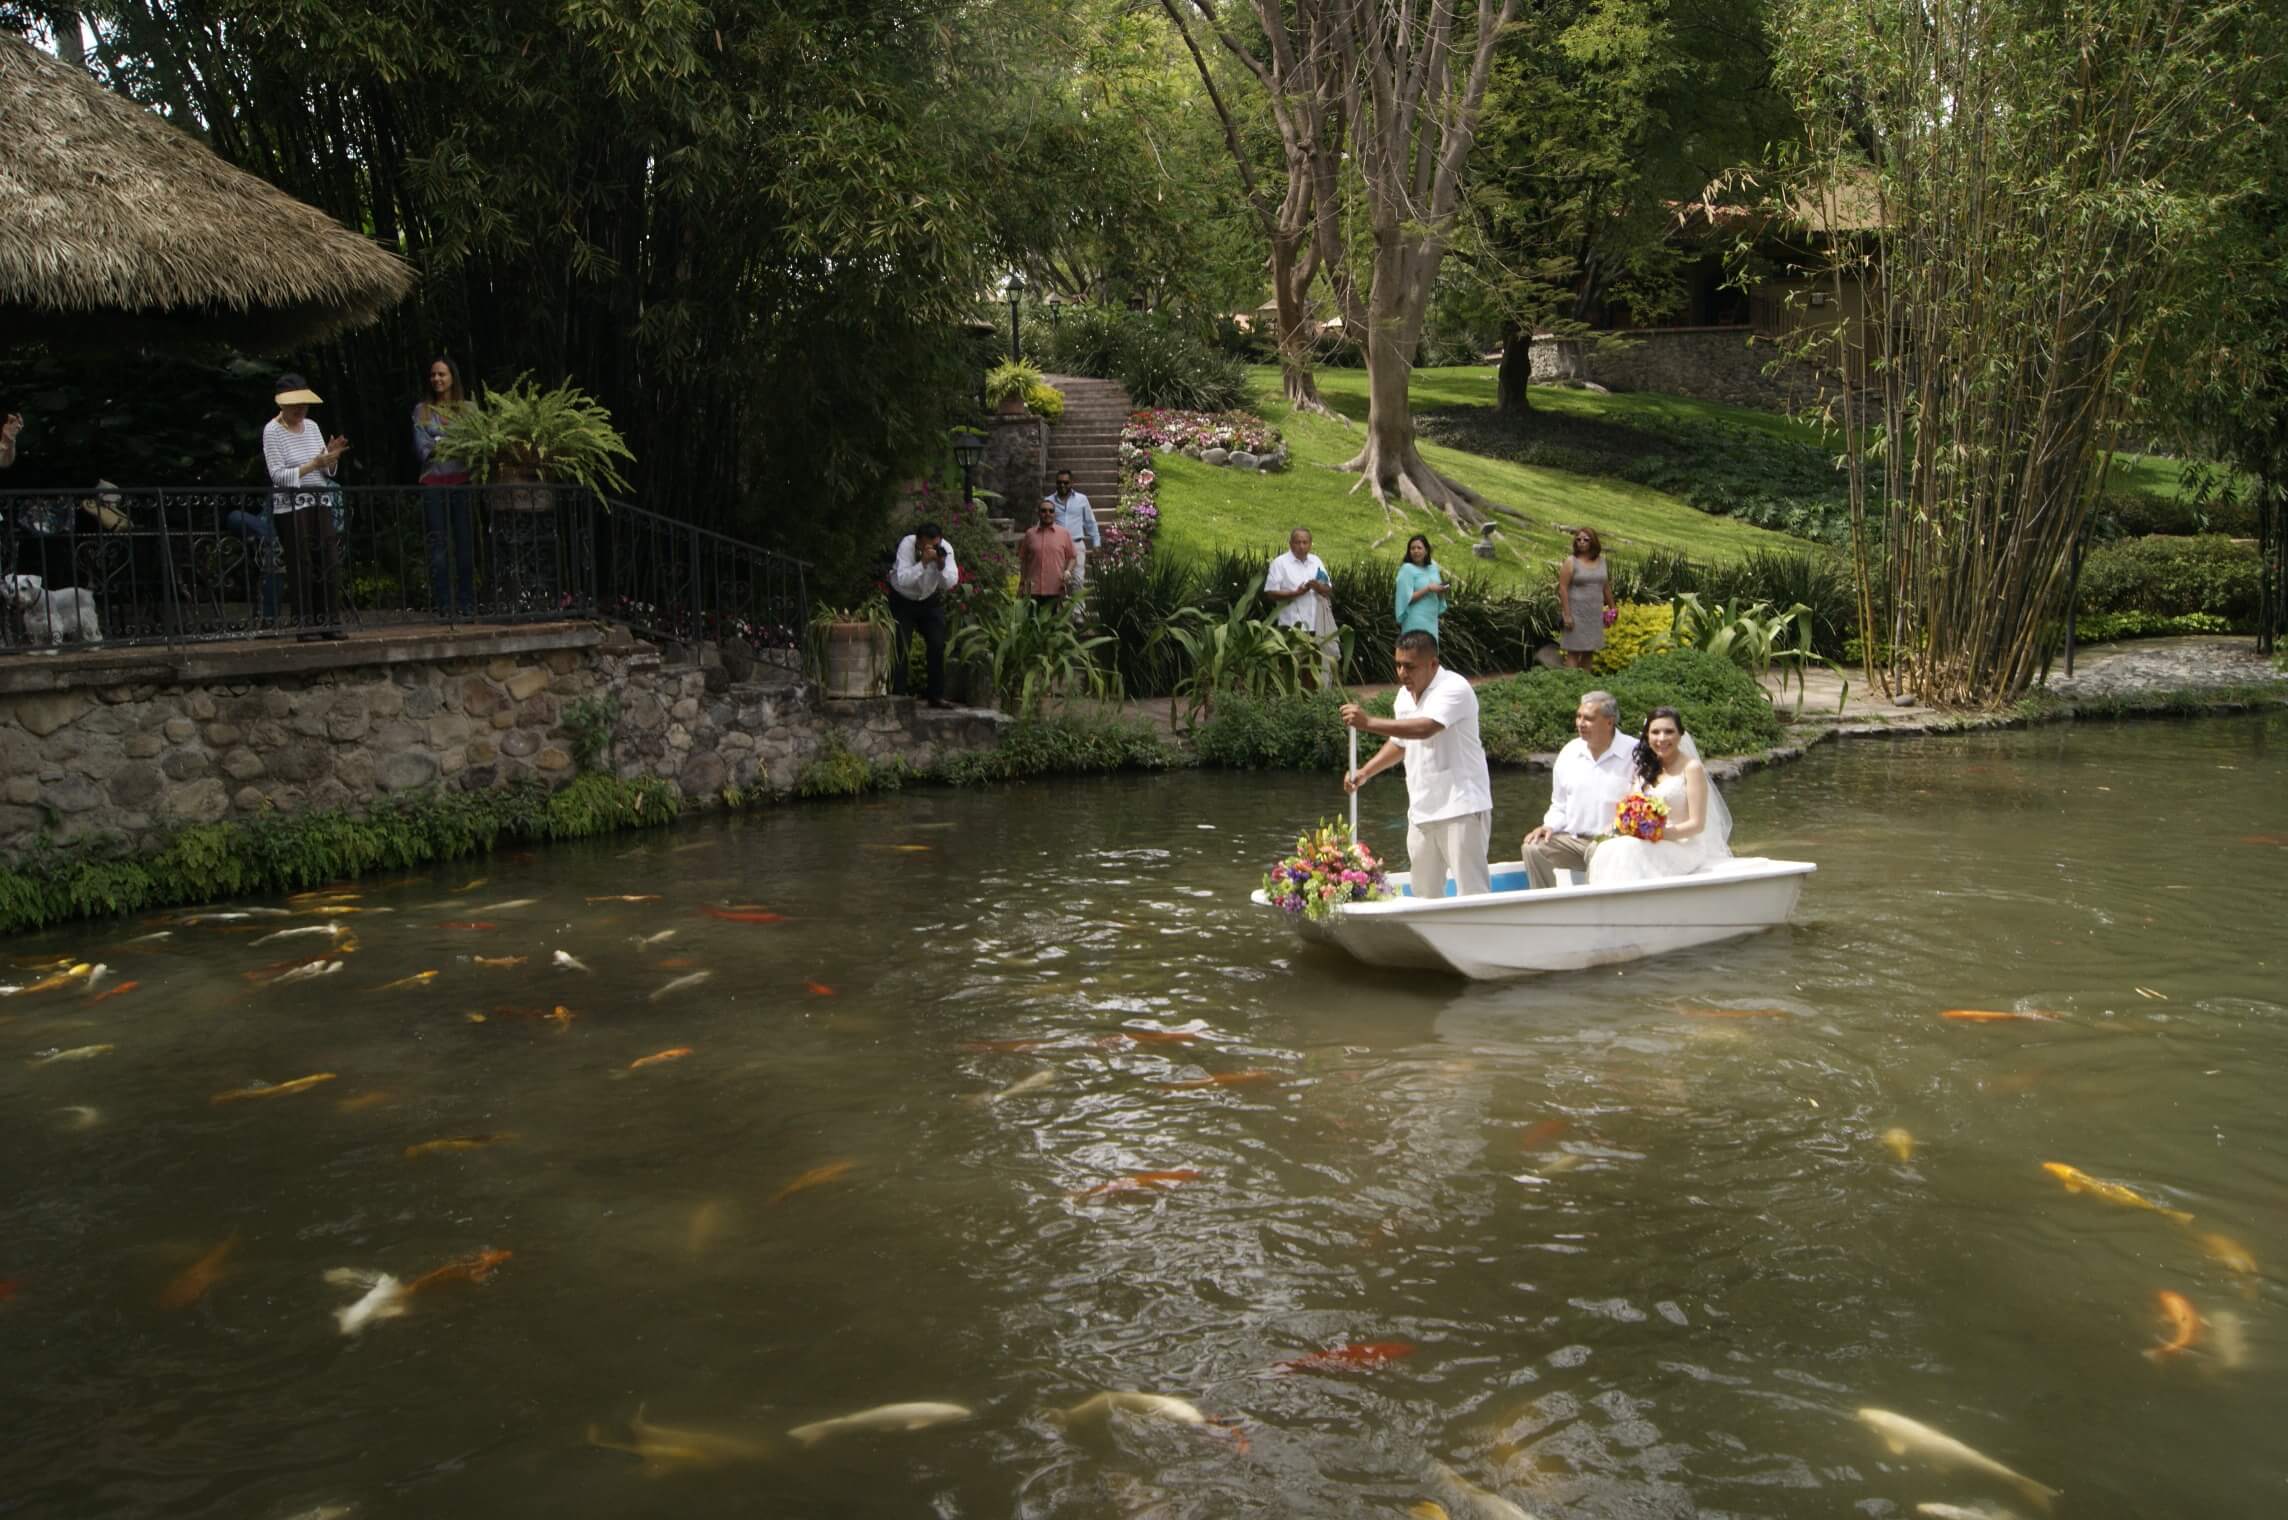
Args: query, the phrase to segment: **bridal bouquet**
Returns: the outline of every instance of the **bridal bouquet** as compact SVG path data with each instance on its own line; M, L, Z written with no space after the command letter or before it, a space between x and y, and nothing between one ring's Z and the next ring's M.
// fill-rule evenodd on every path
M1631 792L1616 805L1614 832L1616 837L1633 837L1649 843L1661 841L1669 813L1668 805L1656 796L1641 792Z
M1382 900L1392 897L1381 863L1351 836L1347 823L1321 823L1316 830L1298 837L1294 853L1277 862L1263 878L1262 890L1274 905L1314 921L1326 920L1336 907L1346 903Z

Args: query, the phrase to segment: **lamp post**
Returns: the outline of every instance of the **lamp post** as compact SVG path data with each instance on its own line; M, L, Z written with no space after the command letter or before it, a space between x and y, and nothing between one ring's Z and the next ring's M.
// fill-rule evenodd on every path
M962 472L965 506L973 501L973 481L974 471L984 458L986 451L986 439L980 433L964 430L955 434L953 440L954 456Z
M1019 308L1024 286L1021 275L1013 272L1006 283L1005 293L1010 308L1011 320L1011 363L1021 362L1021 352L1019 330Z
M1053 328L1061 326L1061 312L1062 302L1053 288L1045 299L1045 303L1050 316Z

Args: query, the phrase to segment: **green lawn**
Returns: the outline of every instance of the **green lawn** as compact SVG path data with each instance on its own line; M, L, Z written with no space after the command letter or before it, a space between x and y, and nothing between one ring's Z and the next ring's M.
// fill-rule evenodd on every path
M1469 557L1468 538L1442 516L1409 510L1395 527L1366 493L1350 494L1355 478L1338 467L1358 450L1361 430L1330 418L1294 415L1279 398L1277 370L1258 369L1258 408L1286 437L1292 464L1283 475L1240 474L1178 457L1156 459L1162 541L1193 550L1252 549L1275 555L1295 525L1311 528L1317 552L1332 564L1372 552L1397 557L1407 533L1427 532L1443 558L1503 584L1546 578L1549 563L1567 551L1569 525L1594 525L1608 548L1625 554L1663 547L1711 561L1731 560L1755 548L1800 548L1804 541L1703 513L1666 494L1629 483L1523 466L1428 445L1423 452L1433 465L1500 504L1526 513L1532 527L1503 522L1503 556L1490 564ZM1491 403L1493 370L1475 367L1417 371L1412 393L1417 406ZM1331 408L1364 418L1366 377L1362 371L1321 371L1320 386ZM1701 412L1702 403L1650 397L1588 397L1564 391L1564 400L1627 401L1641 410L1661 404ZM1705 414L1757 417L1731 408L1709 407Z

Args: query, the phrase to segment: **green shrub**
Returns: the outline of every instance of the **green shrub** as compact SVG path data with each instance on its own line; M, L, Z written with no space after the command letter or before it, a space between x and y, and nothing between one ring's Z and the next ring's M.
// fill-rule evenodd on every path
M1025 393L1024 402L1027 411L1053 424L1062 418L1065 408L1065 402L1062 392L1043 382L1029 387Z
M2101 542L2154 535L2189 536L2208 532L2243 538L2255 534L2255 515L2252 502L2237 494L2218 492L2201 501L2189 496L2167 497L2132 490L2110 492L2101 497L2093 511L2092 531Z
M1182 607L1201 604L1199 565L1193 557L1163 546L1140 560L1111 565L1099 572L1092 562L1084 606L1098 629L1112 637L1107 661L1126 692L1138 696L1161 696L1172 690L1183 669L1181 650L1165 642L1154 644L1151 635Z
M2121 639L2224 634L2236 631L2229 620L2216 614L2198 613L2167 615L2141 612L2078 615L2075 620L2076 644L2089 645Z
M1706 757L1760 751L1778 742L1781 724L1755 679L1727 660L1698 651L1678 650L1647 655L1609 678L1574 670L1538 670L1480 687L1481 733L1490 759L1519 764L1535 754L1553 752L1574 736L1572 718L1583 692L1601 687L1612 692L1620 704L1623 731L1636 732L1650 707L1675 706Z
M829 730L822 748L797 774L794 790L802 798L851 797L867 791L874 778L868 763L847 745L839 730Z
M1211 715L1192 731L1192 742L1201 765L1231 769L1343 769L1349 743L1337 713L1346 698L1332 691L1263 697L1235 695L1218 700ZM1361 735L1362 758L1382 741ZM1378 710L1389 712L1389 698L1384 697Z
M909 779L966 785L1002 782L1044 775L1068 776L1129 770L1162 770L1182 765L1185 757L1153 726L1139 722L1061 715L1019 721L1010 725L994 750L959 752Z
M436 789L383 799L361 815L329 811L265 814L240 821L184 827L150 851L135 853L103 845L35 843L0 871L0 932L14 933L71 918L117 914L259 892L293 891L379 869L402 869L483 852L502 845L570 839L628 827L664 825L676 817L673 787L665 781L588 774L551 793L536 781L476 792Z
M1070 307L1050 333L1046 348L1051 362L1060 372L1119 381L1136 406L1221 411L1245 405L1250 392L1245 369L1237 359L1218 350L1205 331L1166 313L1130 311L1104 306Z
M2253 626L2258 609L2259 561L2255 548L2217 534L2185 537L2153 536L2126 540L2097 549L2084 558L2079 585L2079 610L2094 614L2136 612L2173 616L2202 612L2224 617L2235 629Z
M1656 648L1669 634L1673 625L1673 610L1667 605L1650 606L1625 602L1619 607L1616 621L1606 632L1605 644L1592 656L1591 671L1602 676L1623 670Z

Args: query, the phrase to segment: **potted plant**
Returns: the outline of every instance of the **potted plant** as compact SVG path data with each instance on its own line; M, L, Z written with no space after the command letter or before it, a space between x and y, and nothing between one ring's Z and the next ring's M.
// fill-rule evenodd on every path
M876 594L851 609L824 607L814 614L810 627L813 665L829 699L854 699L880 695L887 689L894 622L884 595Z
M1033 364L1007 359L988 372L984 381L984 393L987 403L1005 415L1022 415L1026 410L1035 390L1047 388L1040 371Z
M507 387L489 390L453 417L438 443L438 453L464 463L474 484L570 484L601 494L630 489L616 465L634 458L604 407L586 392L568 383L543 390L526 373ZM541 511L551 506L553 492L544 489L508 493L500 505L518 510Z

